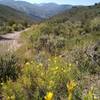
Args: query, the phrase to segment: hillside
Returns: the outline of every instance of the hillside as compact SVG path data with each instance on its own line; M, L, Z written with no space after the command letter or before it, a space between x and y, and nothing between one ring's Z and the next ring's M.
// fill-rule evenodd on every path
M57 15L40 23L32 25L29 29L20 34L20 38L18 37L20 41L21 45L20 46L17 50L13 52L9 52L4 54L0 53L0 67L1 71L0 76L0 95L1 99L22 100L100 100L100 3L97 4L89 6L80 6L74 7L68 11L68 10ZM7 51L9 49L9 45L8 47ZM2 45L1 48L2 50Z
M25 41L27 50L24 49L25 53L23 54L28 54L27 58L23 55L26 59L32 59L30 58L36 59L34 60L43 64L42 71L44 71L44 69L47 76L46 81L48 85L45 84L47 90L49 85L48 79L52 79L54 83L51 83L54 87L51 86L50 90L52 90L54 94L55 92L54 100L58 100L57 98L61 98L59 100L65 100L66 96L65 92L66 90L66 81L72 79L76 80L78 84L78 88L77 89L73 95L74 100L85 100L83 98L85 94L86 96L86 92L88 97L88 90L92 91L91 88L93 85L94 89L94 94L98 99L96 100L99 100L100 96L99 97L100 82L99 78L100 72L100 5L99 3L92 6L83 6L75 7L70 10L63 13L59 15L59 14L54 17L53 17L38 25L34 25L31 29L26 32L22 34L23 40ZM74 74L73 70L73 66L76 66L77 71ZM69 69L72 71L68 72L66 71L69 67L67 66L71 66L72 69ZM87 99L86 100L90 100L90 99L91 98ZM64 71L66 72L64 74L63 70ZM55 71L57 68L57 72ZM56 75L54 74L52 73L56 73ZM45 91L47 91L46 90L42 90ZM52 58L55 57L54 59ZM55 76L58 75L57 77ZM55 88L56 85L56 90Z
M28 2L22 1L8 0L0 0L0 4L6 5L13 8L26 13L34 19L34 18L38 20L40 20L51 17L55 15L68 9L72 8L72 6L70 5L59 5L54 3L50 3L36 4L32 4Z
M9 7L8 6L0 5L0 22L5 22L13 20L14 21L18 22L22 22L26 21L27 22L31 22L32 20L29 16L24 13Z
M55 39L57 38L55 37L60 38L62 37L64 40L67 39L70 41L74 39L75 38L81 37L80 38L86 35L86 36L89 35L95 36L97 34L95 32L99 33L98 32L100 31L100 4L97 4L93 6L88 6L84 7L86 6L75 7L68 11L66 11L63 13L57 15L49 19L38 25L36 25L36 30L37 32L35 33L34 33L35 31L33 26L33 30L34 30L32 34L29 33L29 35L33 35L34 36L30 37L34 42L37 41L38 43L42 41L44 41L43 43L47 43L45 41L49 39L50 39L50 36ZM36 39L34 39L36 34L36 37L37 35ZM38 29L40 31L38 34ZM51 42L53 42L52 39ZM41 45L43 47L42 43ZM44 44L45 47L46 44ZM96 34L92 34L94 33L95 33ZM49 43L48 46L49 48ZM62 42L64 42L63 40ZM53 50L53 47L52 48Z
M1 5L0 6L0 34L1 34L13 31L14 30L19 30L25 28L23 27L27 27L28 24L31 24L36 21L31 18L26 14L22 12L16 10L7 6Z
M93 6L77 6L72 8L71 10L63 12L64 13L59 14L54 17L57 21L57 19L60 20L61 19L63 21L71 20L72 21L77 21L88 22L86 21L90 20L95 17L100 17L100 3L97 3Z

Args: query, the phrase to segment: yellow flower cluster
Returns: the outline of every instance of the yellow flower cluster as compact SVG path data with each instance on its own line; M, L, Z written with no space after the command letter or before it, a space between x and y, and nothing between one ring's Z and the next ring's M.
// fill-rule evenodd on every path
M76 85L76 81L75 83L72 79L72 81L70 81L67 83L67 87L69 94L71 91L72 93L75 88L77 84Z
M53 100L53 93L52 92L48 92L46 96L45 95L45 100Z
M84 97L84 100L98 100L98 99L94 94L94 88L92 86L91 88L88 92Z
M2 87L4 83L1 83L1 85Z
M27 61L26 66L29 66L31 64L28 62Z
M39 66L42 67L44 65L41 63L39 63Z
M8 96L7 99L8 100L15 100L15 96L13 94L12 96Z
M69 81L67 84L68 96L68 100L72 100L72 94L74 90L77 85L77 83L73 80Z
M22 79L22 84L25 86L30 87L31 86L31 82L30 78L29 78L25 76L23 76Z

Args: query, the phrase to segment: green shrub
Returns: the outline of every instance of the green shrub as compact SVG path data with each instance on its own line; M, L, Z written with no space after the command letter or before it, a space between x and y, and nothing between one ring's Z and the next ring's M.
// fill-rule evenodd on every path
M13 31L18 31L18 29L17 24L13 24L12 27Z
M91 31L100 31L100 17L98 17L94 18L92 21L91 19L90 26Z
M14 55L8 54L4 54L6 55L0 56L0 82L5 82L10 79L14 81L15 80L18 78L19 70L18 66L17 65L17 61L18 61L16 57Z
M65 39L63 37L51 35L44 35L40 37L36 43L35 47L37 51L45 50L51 54L54 55L56 54L60 54L60 50L61 51L64 49L65 45Z
M69 80L73 80L77 81L80 76L80 74L76 66L75 65L64 62L62 58L60 57L53 57L47 60L49 65L47 66L42 63L38 63L34 61L28 62L23 66L21 72L21 76L17 79L18 80L14 82L12 81L8 81L4 84L2 84L2 93L5 99L8 97L10 97L10 99L13 95L15 99L22 100L39 100L43 99L48 91L52 91L55 95L54 96L55 100L57 100L56 98L66 97L66 85ZM42 99L39 99L40 98Z
M11 33L12 31L12 30L11 26L6 26L6 30L5 28L6 33Z
M26 28L21 24L18 24L17 26L19 31L21 31L22 30Z
M1 26L0 29L0 33L1 35L12 32L12 30L10 26Z

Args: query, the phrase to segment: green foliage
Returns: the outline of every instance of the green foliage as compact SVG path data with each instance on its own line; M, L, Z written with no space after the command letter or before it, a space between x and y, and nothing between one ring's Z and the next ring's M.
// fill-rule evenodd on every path
M77 82L77 80L80 74L78 70L74 65L66 63L63 62L62 58L58 57L56 57L48 59L48 66L43 65L45 64L35 62L27 63L25 64L21 71L21 76L14 82L9 80L4 84L2 84L2 93L5 99L7 99L9 97L11 98L13 95L15 99L22 100L28 100L26 99L35 100L33 99L38 100L38 98L42 98L43 99L46 94L47 91L53 91L51 92L55 93L55 98L59 98L63 95L65 95L66 98L66 84L68 80L73 80L74 78ZM75 74L75 75L73 74L74 72Z
M15 63L13 63L17 61L13 58L12 58L5 60L5 57L1 62L1 68L5 70L5 68L7 68L6 73L10 72L9 73L12 75L8 75L10 79L9 80L5 79L5 74L4 72L2 78L3 76L4 81L8 81L7 82L3 83L1 83L1 95L6 99L24 100L41 100L45 98L43 97L50 98L50 94L52 94L54 100L64 100L68 98L70 99L77 100L90 100L94 99L93 96L96 92L91 90L88 93L87 91L90 86L95 84L95 88L98 88L98 85L96 86L99 83L94 80L96 80L93 76L97 77L100 73L100 41L100 25L99 21L100 17L100 4L97 4L93 6L83 7L75 7L68 11L54 17L42 23L34 25L27 31L22 33L22 41L24 45L17 51L17 54L21 60L25 60L22 63L20 75L19 74L18 70ZM19 30L20 28L24 28L22 24L11 22L8 26L10 25L13 26L13 30ZM91 74L90 78L86 78L84 77L89 77ZM26 26L27 26L25 22L24 24ZM82 96L85 95L85 97Z
M9 33L14 31L18 31L28 27L29 24L30 26L33 22L33 19L32 19L24 13L16 10L12 8L2 5L0 5L0 34L4 34Z
M93 31L100 31L100 17L97 17L93 19L90 24L90 29Z
M52 18L38 25L34 25L30 30L30 31L23 33L23 36L26 42L27 39L28 44L27 42L28 47L34 51L35 51L35 55L38 56L43 51L48 53L51 55L60 55L64 56L66 60L68 60L72 62L78 66L81 72L88 72L93 74L98 73L99 73L100 69L99 68L100 64L98 63L99 61L99 51L95 51L95 49L96 48L92 49L92 46L98 43L100 36L99 31L100 23L99 18L100 20L100 15L99 11L100 7L99 8L100 4L96 5L88 7L79 7L73 8L70 10ZM98 44L97 49L99 46L100 44Z
M12 30L11 26L1 26L0 29L0 34L2 35L3 34L12 32Z
M19 70L18 66L17 65L17 58L13 55L9 54L5 54L5 55L0 56L0 82L5 82L10 79L14 81L15 80L18 78Z
M26 28L27 28L26 24L24 27L24 24L13 22L9 22L11 23L0 26L0 33L1 35L14 32L15 31L20 31L25 29Z
M84 100L97 100L95 96L94 98L94 92L93 94L94 91L92 86L91 88L86 95L85 97L84 95Z

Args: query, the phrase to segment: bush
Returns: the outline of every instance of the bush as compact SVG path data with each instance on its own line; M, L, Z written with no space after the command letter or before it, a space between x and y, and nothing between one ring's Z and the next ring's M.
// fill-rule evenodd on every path
M12 32L12 30L11 26L6 26L5 32L6 31L8 33Z
M48 61L48 65L46 67L46 65L42 63L38 63L34 61L33 63L33 61L30 63L27 62L24 66L21 71L21 75L16 82L9 81L5 84L2 85L2 93L5 99L8 97L12 98L10 97L14 96L16 98L14 99L23 100L39 100L43 99L48 91L52 91L55 95L54 96L55 99L53 100L56 100L56 98L61 98L62 96L66 97L66 84L69 80L73 80L73 78L76 82L80 76L80 74L78 70L75 66L75 65L70 64L65 62L63 62L62 58L58 57L54 57L47 60Z
M12 27L13 31L18 31L18 29L17 24L13 24Z
M17 24L19 25L16 27L18 27L18 31L20 31L26 28L21 24Z
M0 57L0 82L5 82L10 79L14 81L18 78L19 70L18 66L17 65L17 61L18 61L16 57L13 55L10 54L6 54Z
M65 44L65 39L63 37L51 35L44 35L40 37L36 43L35 47L38 52L42 50L46 50L48 52L53 55L58 54L60 54L60 50L61 52L63 48L64 50Z
M90 26L91 31L100 31L100 17L98 17L94 18L92 21L91 19Z
M99 49L100 49L99 46L100 45L98 41L97 43L87 45L89 46L87 47L75 49L72 51L71 51L70 55L72 55L73 60L76 64L81 72L84 73L96 74L100 74L100 69L99 65L100 67L99 52L100 52Z
M12 28L9 26L1 26L0 29L0 33L1 35L4 34L12 32Z

